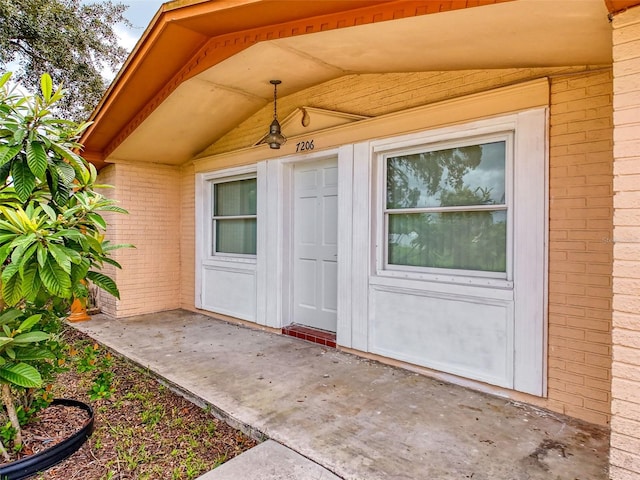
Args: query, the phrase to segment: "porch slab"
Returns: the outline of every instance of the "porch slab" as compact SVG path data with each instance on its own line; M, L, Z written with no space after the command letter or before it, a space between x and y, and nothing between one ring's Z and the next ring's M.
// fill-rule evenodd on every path
M607 480L609 438L607 430L557 414L433 379L294 338L227 323L200 314L179 310L117 320L101 315L74 327L152 371L171 385L202 404L210 405L215 414L256 437L272 439L345 479L361 480L448 479L497 480Z

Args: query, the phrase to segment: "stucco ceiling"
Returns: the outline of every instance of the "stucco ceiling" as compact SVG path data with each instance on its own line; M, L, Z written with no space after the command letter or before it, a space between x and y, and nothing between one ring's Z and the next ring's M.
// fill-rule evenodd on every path
M260 42L233 55L183 82L148 115L108 156L107 161L125 160L177 164L185 162L244 120L272 101L272 89L269 80L275 78L283 80L278 94L284 96L347 74L583 65L611 64L611 28L608 22L606 4L600 0L519 0L510 2L401 19Z

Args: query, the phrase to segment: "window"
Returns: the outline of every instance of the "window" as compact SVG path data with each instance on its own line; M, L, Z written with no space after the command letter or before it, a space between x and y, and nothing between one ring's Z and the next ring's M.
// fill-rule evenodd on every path
M212 222L213 254L248 255L256 255L256 178L246 178L236 180L213 183L213 217Z
M446 269L456 273L505 278L507 271L508 205L507 182L509 135L488 139L485 143L465 143L442 149L418 149L406 152L389 154L385 157L386 196L384 212L387 242L385 266L389 269L418 269L425 272L434 269Z

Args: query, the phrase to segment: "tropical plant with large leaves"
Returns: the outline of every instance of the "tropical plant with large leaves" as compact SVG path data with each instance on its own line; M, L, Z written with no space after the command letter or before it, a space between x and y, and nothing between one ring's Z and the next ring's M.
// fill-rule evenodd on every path
M120 297L115 282L100 270L107 263L121 268L110 256L112 250L123 245L112 245L105 238L106 223L102 215L106 212L127 213L96 191L96 169L78 154L80 147L76 140L88 125L52 117L51 111L64 94L61 87L54 89L48 74L41 77L39 94L30 95L8 90L7 82L11 76L8 72L0 77L0 375L0 385L8 419L17 433L14 443L18 448L21 444L20 427L16 410L16 391L41 387L55 369L50 365L59 360L61 351L55 323L65 316L72 297L86 297L88 280L113 295ZM0 453L5 454L4 447L0 443Z

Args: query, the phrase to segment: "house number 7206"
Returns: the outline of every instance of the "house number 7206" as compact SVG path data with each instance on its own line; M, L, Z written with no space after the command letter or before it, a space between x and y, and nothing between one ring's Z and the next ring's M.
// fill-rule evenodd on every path
M314 149L314 140L309 140L311 141L306 141L298 142L296 145L296 153Z

